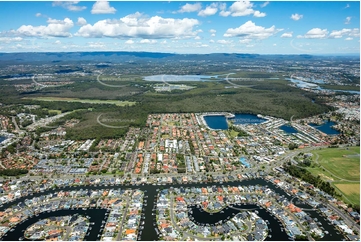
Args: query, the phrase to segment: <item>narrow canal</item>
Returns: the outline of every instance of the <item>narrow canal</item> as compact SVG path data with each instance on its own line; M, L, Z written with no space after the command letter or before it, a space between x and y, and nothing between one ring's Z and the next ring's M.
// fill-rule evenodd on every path
M143 227L137 240L148 241L158 240L156 220L156 213L155 208L157 195L159 190L173 187L176 188L199 187L214 186L238 186L240 185L245 186L254 185L267 186L278 194L286 197L290 201L295 198L270 182L261 178L254 179L229 182L223 182L222 184L214 182L208 183L173 184L161 185L154 185L150 184L142 185L115 185L81 186L56 188L26 196L5 204L0 208L0 212L20 202L24 202L25 199L32 199L33 197L61 191L67 191L85 189L138 189L145 192L144 196L143 211L142 217L140 222ZM338 234L334 226L328 225L328 222L324 217L313 211L304 211L322 223L322 226L330 233L325 235L324 240L341 240L345 238L342 235ZM2 240L18 240L24 233L13 233L8 231L7 236L2 236ZM276 233L274 231L271 240L284 240L284 236L288 237L285 232L280 231ZM100 233L97 229L98 223L102 220L96 219L94 228L92 229L92 233ZM264 214L260 208L259 211L260 216L267 216L268 212L264 210ZM23 229L24 223L16 226L15 231L21 231L17 227L22 226ZM40 219L40 216L33 219L31 223L34 223ZM91 237L90 240L99 240L99 238ZM27 226L31 225L28 219L26 222ZM52 212L45 215L55 216ZM270 221L272 220L262 217L262 218ZM59 210L60 214L64 210ZM64 215L56 215L60 217ZM11 239L10 238L10 233L12 234ZM302 208L306 208L306 204L305 206Z

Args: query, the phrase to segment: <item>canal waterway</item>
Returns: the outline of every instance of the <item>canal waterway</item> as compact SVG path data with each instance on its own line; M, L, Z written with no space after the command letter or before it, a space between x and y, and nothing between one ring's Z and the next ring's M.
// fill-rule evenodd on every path
M144 223L141 236L137 240L147 241L158 240L157 230L156 232L157 226L153 224L156 222L156 213L154 209L158 192L163 189L176 188L198 187L215 186L240 186L238 185L247 186L254 185L267 186L280 195L285 197L290 201L296 197L290 195L283 190L276 186L272 182L259 178L245 180L225 182L221 184L218 182L200 183L178 184L154 185L150 184L140 185L100 185L94 186L86 185L82 186L66 187L51 189L45 191L22 197L11 202L4 204L0 207L0 211L3 211L11 206L25 201L25 199L31 199L36 196L36 197L47 194L62 191L68 191L84 189L138 189L144 191L144 202L143 206L144 212L144 218L140 221ZM337 230L331 225L328 231L334 236L328 238L328 240L342 240L342 236L336 234ZM328 224L325 218L316 213L313 215L324 224ZM272 236L272 240L283 240L282 233L278 233ZM17 240L22 236L21 233L14 237L10 240ZM35 218L35 220L30 220L34 223L41 219L40 216ZM56 216L52 213L46 213L50 216ZM92 230L99 232L95 226ZM16 225L16 231L18 231L17 227L22 225ZM60 217L65 215L56 215ZM260 216L262 215L260 210ZM310 212L306 211L304 212L308 213Z
M29 241L29 239L24 238L24 233L28 227L37 222L44 219L51 217L57 217L77 214L87 216L89 216L90 227L88 229L89 234L84 237L84 240L89 241L95 241L100 239L98 235L102 225L102 220L106 221L107 217L106 212L109 210L103 209L98 209L90 208L86 210L78 209L71 210L65 209L56 211L46 212L41 213L36 216L31 217L24 221L20 223L15 227L13 231L10 231L2 237L3 240L10 241L15 241L19 240L22 236L24 241Z
M5 139L6 141L6 137L0 136L0 143L4 141Z
M278 127L286 133L289 134L298 133L298 131L296 129L289 125L281 125L283 126Z

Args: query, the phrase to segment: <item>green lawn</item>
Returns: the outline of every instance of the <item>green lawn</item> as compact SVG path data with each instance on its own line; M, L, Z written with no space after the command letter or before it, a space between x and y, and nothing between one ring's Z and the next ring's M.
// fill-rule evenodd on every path
M316 158L316 154L320 155L319 156L318 161L319 164L332 173L332 174L326 171L319 167L315 168L310 168L311 173L317 173L317 172L321 173L325 176L331 177L336 180L340 180L335 176L345 179L355 181L360 180L360 156L359 158L360 151L360 147L348 147L348 149L344 148L327 148L325 149L312 151L313 155L313 160L317 159Z
M103 104L113 104L117 106L127 106L125 105L131 106L137 103L135 102L124 101L114 100L106 100L88 99L69 98L57 97L35 97L33 98L26 98L24 99L29 99L41 101L55 101L74 102L86 103Z
M343 200L347 203L360 204L360 182L354 182L340 181L339 177L341 178L353 181L360 181L360 147L349 147L345 148L328 148L317 150L312 151L313 155L312 159L315 161L318 153L319 156L318 163L333 174L331 174L322 168L317 166L311 167L307 169L315 176L320 175L325 181L330 181L332 185L347 198ZM316 164L314 161L312 165Z

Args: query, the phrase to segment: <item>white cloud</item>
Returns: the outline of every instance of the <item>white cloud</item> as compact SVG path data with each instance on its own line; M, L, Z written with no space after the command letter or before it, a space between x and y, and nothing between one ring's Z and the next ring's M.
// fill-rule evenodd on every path
M298 38L304 38L317 39L321 39L326 38L326 37L328 33L327 29L314 28L310 30L303 36L299 35L299 36L296 37Z
M160 43L162 44L167 44L167 41L165 40Z
M263 13L257 10L257 11L254 12L254 17L265 17L266 15L266 13Z
M196 36L194 39L196 40L200 40L202 38L200 36Z
M354 37L358 37L360 36L360 32L358 28L353 28L355 29L347 29L337 30L333 30L329 36L329 38L342 38L343 36Z
M37 17L41 17L43 15L40 13L36 13L35 16Z
M346 16L346 19L344 23L346 24L350 24L350 22L352 17L348 16L347 18Z
M127 44L134 44L134 41L130 39L131 40L128 40L124 43Z
M220 13L221 16L226 17L230 15L234 17L243 16L247 16L253 14L254 14L255 11L252 9L253 5L253 3L250 3L249 0L244 0L242 1L238 1L234 3L230 6L228 11L225 10L227 9L223 9Z
M212 40L209 40L210 43L214 43L215 41L211 39Z
M246 39L265 39L273 35L282 30L283 29L276 29L274 25L270 28L266 28L261 26L257 26L251 21L247 21L246 23L237 28L233 29L234 28L227 29L226 34L225 32L224 37L242 37Z
M211 33L215 33L218 32L214 29L210 29L209 32Z
M9 33L20 36L39 37L70 37L72 36L69 30L74 26L73 21L68 18L66 18L63 20L58 20L49 18L47 21L49 25L45 26L41 25L42 26L23 25L16 30L9 31L11 32Z
M5 43L9 44L7 43L19 42L23 40L23 38L19 37L12 37L14 38L8 37L0 37L0 42Z
M59 40L57 40L53 43L58 45L61 44L61 41Z
M211 37L215 37L216 35L217 34L213 33L212 32Z
M144 44L153 44L157 43L157 40L151 39L153 40L146 39L142 39L142 41L141 39L139 43Z
M180 10L177 11L180 13L184 13L195 12L201 10L201 3L190 4L188 3L184 5L183 5Z
M345 38L345 40L349 41L354 39L350 37L346 37L348 38Z
M86 9L86 6L78 6L76 5L80 2L78 1L54 1L52 4L52 6L60 6L70 11L81 11Z
M251 42L253 40L249 39L242 39L238 41L242 44L247 44Z
M274 42L273 46L277 46L276 42L275 44Z
M88 42L88 47L96 49L104 49L106 46L104 43L100 42Z
M281 38L292 38L293 34L292 36L293 32L289 32L287 33L283 33L281 36Z
M230 44L234 41L232 40L225 40L221 39L223 40L217 40L217 43L222 44Z
M267 6L270 2L268 0L266 3L265 1L262 5L261 3L261 8L263 8Z
M292 14L290 18L296 21L297 21L303 18L303 15L301 15L297 13L296 14Z
M212 4L208 6L204 9L200 11L199 10L198 16L200 16L204 17L213 15L217 13L218 9L218 4L216 3L212 3Z
M137 13L126 16L118 20L112 20L108 19L99 21L92 25L88 24L81 27L75 35L85 37L94 37L98 38L103 37L126 38L133 38L135 37L148 39L171 38L188 38L197 36L197 32L192 29L199 24L199 20L186 18L182 19L164 18L158 16L154 16L150 18L144 16L138 12Z
M345 4L347 5L343 8L345 9L350 7L350 5L349 4Z
M82 26L87 24L87 20L86 22L85 18L81 17L78 17L77 25Z
M95 3L94 4L91 11L92 14L114 14L117 10L113 7L110 6L108 1L104 1L100 0L102 1L98 1Z

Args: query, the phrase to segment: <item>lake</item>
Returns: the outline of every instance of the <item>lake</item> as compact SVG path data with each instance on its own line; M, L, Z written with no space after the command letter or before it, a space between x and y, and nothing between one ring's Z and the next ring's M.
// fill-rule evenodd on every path
M224 130L228 129L227 118L223 115L208 115L203 117L209 127L212 129ZM266 121L266 119L260 118L256 116L258 115L248 114L235 114L234 118L229 118L229 120L233 121L234 124L258 124Z
M209 79L211 79L217 80L218 76L198 75L153 75L151 76L145 76L143 79L146 81L163 82L163 81L167 82L171 82L190 81L214 81Z
M258 115L250 114L235 114L235 117L230 119L231 120L235 123L233 124L257 124L262 123L266 121L266 119L260 118L256 116Z
M309 125L319 130L328 135L336 135L340 134L340 132L332 127L334 125L336 125L336 123L331 121L327 121L320 125L319 125L311 123Z
M204 119L209 127L212 129L228 130L228 125L226 119L224 115L219 115L217 116L213 115L211 116L204 116Z
M6 137L0 136L0 143L4 141L5 139L6 141Z
M286 133L289 134L297 133L298 131L296 129L289 125L281 125L283 126L278 127Z

